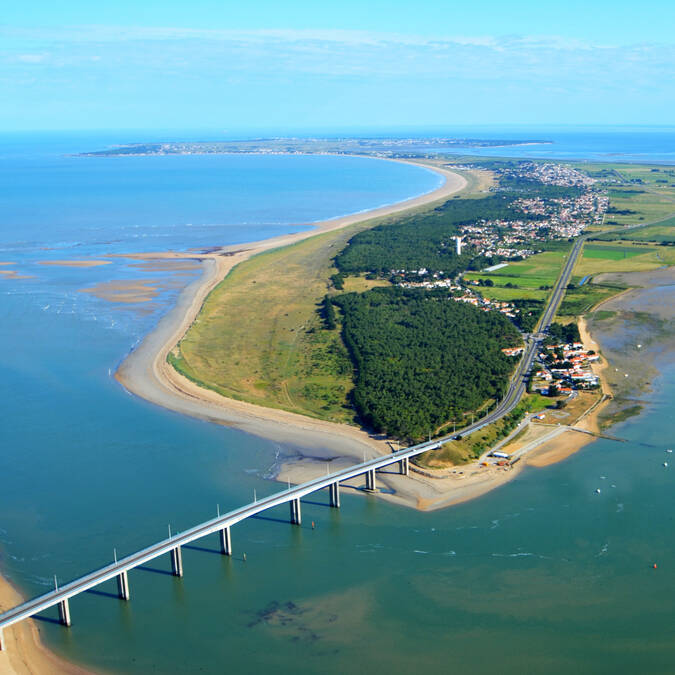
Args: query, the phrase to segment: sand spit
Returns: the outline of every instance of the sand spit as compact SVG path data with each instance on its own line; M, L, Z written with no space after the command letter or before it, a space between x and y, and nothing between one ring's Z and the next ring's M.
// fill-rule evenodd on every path
M14 270L0 270L0 278L11 279L23 279L34 278L33 275L24 275Z
M197 385L175 371L166 361L167 355L183 336L198 314L207 295L235 265L257 253L298 242L314 235L339 229L363 220L384 216L449 197L467 185L465 178L444 169L427 166L445 178L444 185L431 193L390 206L319 223L312 230L280 236L260 242L200 252L126 255L143 261L174 260L200 260L205 264L202 278L189 285L180 296L177 304L158 326L122 364L116 374L117 379L130 391L150 401L185 414L236 427L256 435L299 448L297 456L290 458L293 466L293 482L301 482L303 474L310 469L312 462L320 462L322 474L326 469L326 461L334 467L339 460L348 464L391 451L388 443L355 427L322 421L280 410L271 409L227 398ZM408 498L409 505L417 504L418 495L411 493ZM313 458L301 470L299 464L307 457Z
M299 241L318 233L333 230L358 221L440 199L460 190L467 183L460 177L436 167L428 167L446 174L447 182L441 190L396 206L321 223L313 230L279 237L238 247L181 253L139 254L130 256L144 261L177 260L201 260L204 264L204 275L185 289L176 306L119 368L116 377L128 390L150 401L185 414L236 427L253 434L278 441L296 448L295 454L284 459L277 479L297 484L358 461L391 451L390 445L383 439L351 426L326 422L284 411L233 400L197 385L180 374L166 362L167 355L180 340L196 317L207 295L235 265L256 253ZM594 440L594 436L562 427L560 431L540 433L539 442L533 439L528 459L511 468L485 467L473 463L448 472L415 471L407 478L385 473L378 475L379 497L422 510L437 509L474 498L502 485L520 472L524 465L543 466L563 459ZM600 366L594 369L601 377L606 398L589 412L573 422L576 427L599 433L598 416L606 406L611 391ZM582 320L580 328L589 343L593 341ZM354 482L354 489L360 491L362 486Z

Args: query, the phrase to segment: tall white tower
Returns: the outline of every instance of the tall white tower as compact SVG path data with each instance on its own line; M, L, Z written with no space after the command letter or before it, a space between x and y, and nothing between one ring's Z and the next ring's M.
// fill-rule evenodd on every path
M456 236L452 238L455 240L456 244L456 253L459 257L460 256L462 251L462 245L463 245L461 236Z

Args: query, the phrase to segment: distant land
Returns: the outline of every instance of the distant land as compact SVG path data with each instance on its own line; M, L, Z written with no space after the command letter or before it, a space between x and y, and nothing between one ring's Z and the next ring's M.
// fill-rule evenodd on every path
M446 149L516 146L552 143L544 140L523 140L446 138L261 138L248 140L228 141L173 142L127 144L98 151L82 153L78 156L174 155L214 154L357 154L387 157L406 157L442 151Z

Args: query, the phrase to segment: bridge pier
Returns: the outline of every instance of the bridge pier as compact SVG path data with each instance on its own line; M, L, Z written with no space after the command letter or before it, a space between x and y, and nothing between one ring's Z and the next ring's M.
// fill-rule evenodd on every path
M329 492L330 506L334 508L340 508L340 486L339 481L337 481L329 485Z
M366 491L376 491L376 484L375 469L366 471Z
M117 576L118 596L122 599L126 601L130 601L130 592L128 578L128 571L124 571Z
M183 572L182 553L181 548L182 547L178 546L171 550L172 575L179 577L183 577Z
M228 525L227 527L223 528L219 533L221 553L224 555L232 556L232 548L230 528Z
M301 525L301 512L300 499L294 499L290 501L290 519L292 524Z
M68 599L66 598L58 603L59 622L64 626L69 627L71 626L71 618Z
M399 471L401 475L409 476L409 458L407 457L403 457L399 462Z

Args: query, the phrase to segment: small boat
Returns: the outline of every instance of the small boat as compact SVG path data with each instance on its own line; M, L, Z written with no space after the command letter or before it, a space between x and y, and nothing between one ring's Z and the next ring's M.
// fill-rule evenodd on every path
M663 465L664 467L668 467L668 462L664 462Z
M601 492L600 488L597 488L595 492L598 494L602 493Z
M673 451L673 450L669 448L667 449L666 450L667 453L672 453Z

